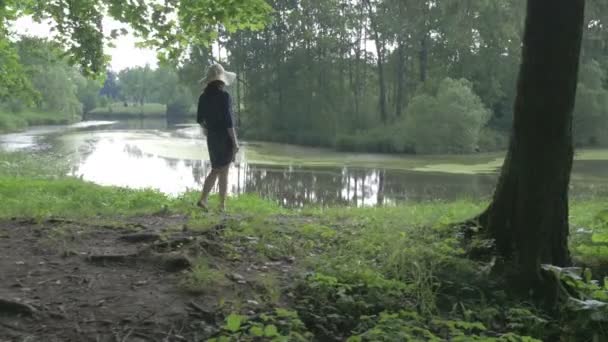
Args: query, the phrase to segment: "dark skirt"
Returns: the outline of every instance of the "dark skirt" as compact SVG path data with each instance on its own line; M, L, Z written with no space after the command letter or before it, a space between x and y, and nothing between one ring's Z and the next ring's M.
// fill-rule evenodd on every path
M232 162L233 156L233 146L232 141L230 137L227 132L219 132L209 131L207 137L207 143L211 164L213 169L217 169L222 168L228 165Z

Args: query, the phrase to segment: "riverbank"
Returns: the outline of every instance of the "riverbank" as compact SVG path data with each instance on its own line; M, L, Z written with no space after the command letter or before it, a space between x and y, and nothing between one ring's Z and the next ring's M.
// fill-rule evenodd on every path
M125 103L113 103L106 106L93 109L87 115L87 117L100 118L126 118L149 117L165 117L167 113L166 106L161 104L153 103L146 103L142 105L129 103L125 107Z
M386 207L358 208L343 207L286 209L271 201L252 196L231 197L227 214L203 213L193 205L198 194L188 193L174 199L154 191L139 191L99 186L72 178L56 177L62 165L52 167L52 159L37 166L35 160L12 155L3 157L0 166L0 244L2 271L0 311L5 315L0 330L11 339L42 338L58 340L96 338L159 340L205 340L209 338L251 341L260 336L292 341L394 341L399 340L514 341L555 340L590 340L593 334L601 334L602 308L582 305L579 311L565 310L561 318L552 318L538 308L506 297L501 281L488 274L489 264L466 259L464 247L449 224L471 217L483 209L487 203L473 201L425 202ZM571 249L576 262L593 266L602 278L602 266L608 264L608 198L573 202L571 213ZM603 300L608 296L606 289L591 282L571 281L591 298Z
M42 112L30 111L15 113L0 111L0 133L7 133L21 131L26 129L31 126L46 125L63 125L73 123L77 121L77 118L67 116L63 114Z

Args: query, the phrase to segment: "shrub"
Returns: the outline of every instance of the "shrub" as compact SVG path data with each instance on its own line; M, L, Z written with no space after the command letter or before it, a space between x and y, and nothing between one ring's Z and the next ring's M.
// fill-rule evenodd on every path
M0 112L0 132L8 132L18 130L27 127L27 123L25 119L16 115L17 114Z
M507 148L508 144L508 135L487 127L482 129L480 133L478 144L480 152L490 152L503 150Z
M413 97L408 107L407 114L402 126L405 133L413 140L416 153L430 154L435 153L467 153L474 152L477 148L481 130L490 118L490 113L483 105L480 98L472 91L470 82L464 79L457 80L446 78L439 85L436 95L423 94Z

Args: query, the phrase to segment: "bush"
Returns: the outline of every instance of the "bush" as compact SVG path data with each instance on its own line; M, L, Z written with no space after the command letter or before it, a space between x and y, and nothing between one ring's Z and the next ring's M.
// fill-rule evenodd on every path
M180 86L176 91L174 97L168 101L167 108L167 115L174 116L184 116L188 115L193 103L191 93L186 87Z
M27 127L27 123L25 119L14 114L10 113L0 112L0 132L9 132L18 130Z
M0 110L0 132L11 132L24 129L29 126L40 125L45 125L68 124L74 121L77 118L70 115L48 112L28 111L16 112L4 111Z
M477 150L481 130L489 120L491 114L483 105L480 98L472 91L470 82L464 79L457 80L446 78L439 85L436 95L421 94L413 97L408 107L406 118L402 125L406 135L413 140L416 153L432 154L437 153L469 153Z
M490 152L504 150L508 147L508 137L506 134L487 127L481 130L478 144L480 152Z

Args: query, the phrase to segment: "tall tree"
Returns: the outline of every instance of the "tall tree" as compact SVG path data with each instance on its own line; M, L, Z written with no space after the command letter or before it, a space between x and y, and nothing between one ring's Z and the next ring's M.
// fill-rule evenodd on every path
M541 272L541 262L562 266L569 264L570 260L567 244L568 230L568 189L573 156L572 117L575 99L584 14L584 0L528 0L521 63L515 103L513 129L509 149L491 205L480 217L480 223L495 241L496 249L506 262L508 275L518 289L526 292L532 290L539 299L550 299L553 303L552 291L545 291L552 280Z
M385 42L380 32L380 28L378 22L379 18L378 13L380 6L377 4L372 4L369 0L365 0L368 10L371 30L371 34L375 44L376 50L376 55L378 78L379 100L380 117L383 123L387 123L386 87L384 68ZM374 12L373 6L376 8Z

